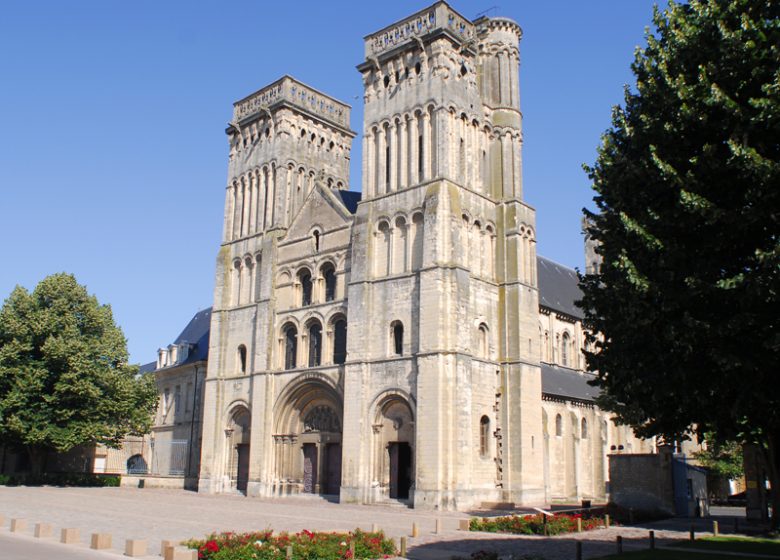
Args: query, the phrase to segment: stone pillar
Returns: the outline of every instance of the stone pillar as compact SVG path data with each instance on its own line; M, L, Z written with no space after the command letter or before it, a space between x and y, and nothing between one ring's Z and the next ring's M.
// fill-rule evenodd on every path
M370 131L365 132L362 141L363 148L362 171L364 190L366 198L370 198L375 195L373 165L373 160L374 156L373 151L374 145L373 132L369 130Z
M409 184L414 185L420 182L419 173L419 142L418 119L416 115L412 115L409 124L409 140L410 144L409 169L410 173L409 178Z
M383 125L379 127L377 138L376 177L376 195L388 192L386 169L387 160L386 155L386 130Z
M432 135L431 124L431 117L430 112L426 109L423 113L422 123L423 147L423 176L419 179L424 180L430 180L432 177L432 144L431 139Z
M409 161L408 154L408 137L406 117L402 115L399 130L400 138L399 155L398 159L399 163L399 168L398 189L409 187L408 178Z
M388 190L391 192L398 190L398 129L396 121L392 121L389 128L390 152L389 164L390 168L389 181L389 186Z
M233 236L233 216L235 201L235 188L229 184L226 189L224 219L223 241L230 241Z
M249 196L249 214L247 228L247 234L250 235L255 232L256 224L257 189L257 184L256 177L254 172L250 172L247 179Z
M242 178L241 182L242 184L242 214L241 235L242 237L248 235L250 218L251 194L248 182L246 178Z
M232 238L235 239L241 237L241 208L243 201L242 190L237 180L233 185L234 195L233 235Z

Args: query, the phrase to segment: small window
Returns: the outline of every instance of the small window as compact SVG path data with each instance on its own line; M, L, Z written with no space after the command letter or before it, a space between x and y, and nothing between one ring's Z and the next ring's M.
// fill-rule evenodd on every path
M338 319L334 325L334 337L333 360L334 364L344 364L346 360L347 336L347 322L343 319Z
M486 416L482 416L480 420L480 456L484 458L488 456L489 450L490 419Z
M555 420L555 435L559 437L562 436L562 418L560 414L557 414Z
M395 322L392 327L393 349L395 355L403 355L403 338L404 332L403 326L401 322Z
M246 373L247 355L247 348L243 345L238 346L238 359L239 371L242 375Z
M322 275L324 280L325 288L325 301L328 302L334 301L336 296L336 290L337 278L334 270L332 266L328 266L323 269Z
M564 332L561 338L561 346L560 350L561 356L561 364L568 367L570 359L570 337L568 332Z
M479 327L479 356L485 359L489 359L489 334L488 329L486 324L482 323Z
M319 253L320 249L320 233L318 230L314 230L312 236L313 234L313 239L314 251Z
M320 324L315 322L308 328L309 344L309 358L308 363L309 367L316 367L321 365L322 345L322 328Z
M581 421L581 438L583 439L587 439L588 437L588 425L587 421L584 417Z
M311 305L312 301L312 282L311 275L308 270L304 270L299 273L299 280L301 287L301 306L306 306Z
M284 364L284 369L292 369L296 368L297 340L297 329L292 325L288 325L284 330L284 355L285 359Z

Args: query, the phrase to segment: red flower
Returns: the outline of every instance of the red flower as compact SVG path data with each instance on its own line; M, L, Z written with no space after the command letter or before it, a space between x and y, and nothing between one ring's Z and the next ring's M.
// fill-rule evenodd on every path
M204 548L209 552L218 552L219 550L219 546L214 540L210 540L205 543Z

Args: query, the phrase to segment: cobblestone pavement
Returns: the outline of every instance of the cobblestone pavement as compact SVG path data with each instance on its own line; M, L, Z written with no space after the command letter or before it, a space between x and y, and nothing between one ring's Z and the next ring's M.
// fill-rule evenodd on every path
M194 537L198 538L215 531L282 530L296 532L303 529L345 531L357 528L369 530L374 522L391 537L408 536L409 557L420 560L450 559L453 555L467 556L475 550L494 550L502 554L534 554L550 560L574 559L576 539L583 541L584 558L592 558L616 552L615 538L620 534L624 540L624 548L647 547L648 525L643 528L617 527L580 534L546 538L463 532L457 530L459 520L469 518L467 513L421 511L393 505L377 505L367 506L331 503L318 497L304 498L263 499L229 495L210 496L175 490L111 488L0 487L0 514L6 517L1 533L8 534L9 518L27 518L30 532L37 521L53 524L55 536L63 526L80 528L82 541L86 544L92 532L112 533L115 548L122 548L126 539L144 539L149 541L149 551L158 552L163 539L181 540ZM688 538L687 525L683 522L678 529L660 528L655 533L659 545ZM412 523L418 523L420 537L410 538ZM442 520L442 533L433 534L437 517Z

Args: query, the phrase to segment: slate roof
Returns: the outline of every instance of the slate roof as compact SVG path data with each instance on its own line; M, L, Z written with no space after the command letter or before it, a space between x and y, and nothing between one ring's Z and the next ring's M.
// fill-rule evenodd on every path
M344 190L333 189L331 192L337 197L351 214L355 214L358 203L361 199L363 193Z
M578 372L580 371L549 364L541 363L542 383L542 394L580 400L583 401L594 401L601 391L597 388L586 383L590 380L595 379L595 375L588 373Z
M537 256L537 265L539 292L539 301L540 305L565 314L578 319L583 319L583 312L574 305L575 301L581 299L582 294L578 286L578 279L576 271L546 258L541 256Z
M207 360L209 343L210 321L212 308L208 308L196 313L176 339L174 340L173 344L181 344L188 343L192 345L189 353L187 359L175 365L181 365L194 362ZM141 365L138 372L142 373L152 372L156 370L156 361Z

